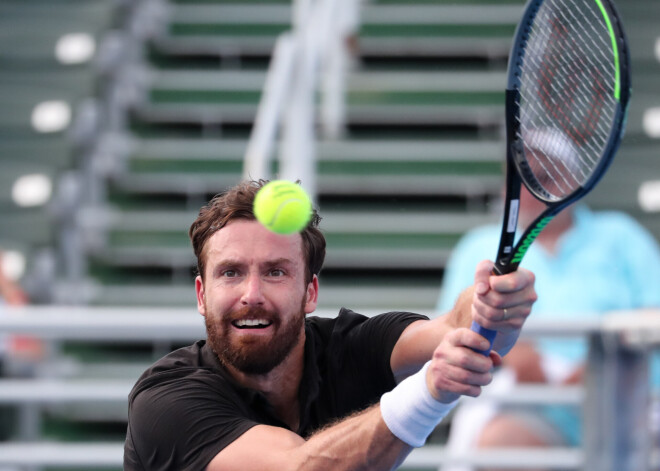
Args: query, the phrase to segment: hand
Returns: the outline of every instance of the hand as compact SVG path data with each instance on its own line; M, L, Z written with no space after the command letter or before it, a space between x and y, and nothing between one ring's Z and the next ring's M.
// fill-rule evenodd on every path
M495 342L494 346L501 354L505 354L514 344L525 321L531 312L532 306L537 299L537 295L534 288L535 275L528 270L520 268L516 271L505 275L497 276L492 274L493 263L489 261L482 261L477 267L475 275L474 290L472 302L472 318L481 326L507 335L498 335Z
M483 337L467 328L459 328L447 333L438 347L434 351L431 364L427 372L427 386L433 397L440 402L449 403L455 400L461 395L476 397L481 393L481 387L489 384L492 380L492 368L501 364L501 356L493 350L488 357L476 352L474 349L484 350L488 347L488 343Z

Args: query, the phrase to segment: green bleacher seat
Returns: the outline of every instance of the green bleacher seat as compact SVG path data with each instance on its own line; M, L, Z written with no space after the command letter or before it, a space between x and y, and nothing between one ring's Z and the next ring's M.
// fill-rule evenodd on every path
M388 0L365 3L359 33L359 56L347 81L347 134L343 140L318 144L318 186L321 211L340 214L356 211L372 222L388 201L400 203L401 218L414 217L414 204L420 204L449 229L428 232L422 219L403 234L393 234L385 228L360 233L328 229L329 254L325 278L331 285L345 273L364 276L372 290L389 282L386 273L424 273L436 285L451 246L469 225L456 231L445 215L459 208L475 224L496 218L488 207L501 191L504 148L501 136L506 59L524 1L510 0L457 2L441 0L406 2ZM194 215L190 208L241 179L242 157L261 92L268 57L277 35L288 28L292 11L288 1L271 1L184 0L170 2L170 21L160 34L150 40L145 98L131 109L132 152L126 157L126 172L111 179L111 207L119 217L107 228L109 246L91 255L98 273L129 275L131 269L159 291L159 275L182 280L178 288L182 294L191 277L192 256L184 227L173 226ZM655 100L643 90L652 90L653 74L638 78L627 133L633 139L643 139L642 106ZM127 228L129 220L148 221L150 229ZM650 61L647 52L633 56L633 62ZM138 288L134 297L148 303L148 295ZM645 41L642 33L634 31L634 42ZM618 205L633 208L630 197ZM253 56L264 56L266 60L249 62ZM109 286L119 287L116 280L110 275ZM624 143L622 157L630 152ZM637 180L630 179L630 192ZM143 211L153 211L148 219Z
M318 142L318 202L328 243L327 263L320 275L319 309L334 309L343 305L362 311L400 309L431 313L437 298L447 257L458 239L470 228L499 221L504 147L502 130L506 60L524 0L371 0L364 3L357 50L347 82L347 129L341 139ZM108 129L129 145L97 189L101 201L85 201L75 217L84 246L79 248L87 269L84 279L69 280L58 272L59 301L82 300L97 306L154 307L195 309L194 258L186 230L207 198L241 180L244 156L276 35L290 28L291 0L164 0L166 22L147 39L140 62L132 65L144 95L130 104L127 129ZM5 0L0 5L0 103L5 111L0 117L0 247L31 253L38 247L58 247L51 207L17 208L9 193L15 179L27 173L46 173L55 179L59 172L81 164L85 157L74 153L68 130L42 135L30 127L33 107L44 100L63 100L73 106L105 89L94 63L66 66L55 60L54 44L64 33L87 32L100 41L107 30L125 28L132 22L116 12L139 3L108 0ZM660 65L655 51L660 3L656 0L622 0L618 2L632 44L633 98L626 138L610 172L587 201L597 209L617 208L630 212L660 237L658 215L641 212L637 199L639 182L654 178L658 143L644 133L643 114L649 106L659 106ZM48 373L83 380L117 381L129 386L151 360L176 345L111 342L94 345L71 340L58 346L66 361ZM125 435L125 406L115 400L112 407L85 404L47 405L39 432L54 443L112 441L120 444ZM280 168L272 162L274 176Z

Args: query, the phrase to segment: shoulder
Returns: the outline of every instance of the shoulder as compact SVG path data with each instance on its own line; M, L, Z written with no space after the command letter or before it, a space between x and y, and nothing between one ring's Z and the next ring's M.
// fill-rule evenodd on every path
M193 403L200 404L206 401L211 401L218 406L236 410L243 402L235 386L225 375L214 354L203 340L190 346L177 350L162 358L146 371L138 380L129 395L129 414L131 422L138 422L143 418L152 418L156 416L171 417L176 416L175 411L189 406Z
M199 341L192 345L178 349L166 355L157 361L152 365L141 375L131 393L132 397L143 388L158 382L157 378L172 377L182 377L200 369L207 367L204 363L204 351L205 341Z
M610 211L598 211L586 213L579 213L582 214L586 214L586 216L591 223L601 228L606 228L604 227L620 230L627 230L642 231L644 230L640 224L632 217L626 213L619 211L608 210Z
M205 343L201 341L190 346L179 349L167 355L159 360L143 373L134 386L129 395L129 410L132 419L160 414L186 398L191 391L195 390L197 399L214 393L212 391L221 391L227 386L226 381L216 368L206 363L205 358Z
M314 358L315 368L323 379L324 387L320 393L321 401L326 401L332 413L328 418L333 420L364 408L377 401L382 394L396 385L391 366L391 357L395 346L405 329L412 323L428 317L406 312L391 312L368 316L354 312L348 309L342 309L338 316L332 320L313 318L308 323L307 333L317 331L309 337L306 346L310 358Z
M339 314L333 318L324 318L313 316L307 317L307 326L314 332L324 337L329 337L335 335L345 335L355 331L374 329L397 329L398 326L402 330L414 321L429 318L423 315L407 312L390 312L368 316L363 314L358 313L346 308L341 308Z
M222 373L212 362L212 351L201 341L193 345L176 351L162 358L143 374L129 395L129 418L125 454L137 462L145 463L145 459L150 461L149 469L186 469L203 468L220 450L257 423L252 418L244 396Z
M414 322L420 320L428 320L427 316L408 312L390 312L368 316L354 312L348 309L342 308L338 316L330 321L326 320L309 319L312 326L324 325L324 329L317 329L317 336L313 341L318 347L334 358L346 357L355 362L362 362L369 364L384 362L388 366L391 353L396 343L405 329Z
M620 242L629 244L631 240L644 240L650 242L654 239L649 231L633 217L623 212L617 211L601 211L589 213L586 217L588 227L601 236L608 236L615 239L621 239Z

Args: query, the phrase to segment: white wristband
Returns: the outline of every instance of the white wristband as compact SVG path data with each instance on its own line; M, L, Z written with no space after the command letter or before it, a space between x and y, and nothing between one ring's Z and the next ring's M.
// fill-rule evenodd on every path
M452 409L458 401L447 404L441 403L433 398L426 384L426 373L430 364L430 360L418 372L404 380L391 391L382 396L380 402L381 414L387 426L393 434L404 442L414 447L421 447L431 433L440 422Z

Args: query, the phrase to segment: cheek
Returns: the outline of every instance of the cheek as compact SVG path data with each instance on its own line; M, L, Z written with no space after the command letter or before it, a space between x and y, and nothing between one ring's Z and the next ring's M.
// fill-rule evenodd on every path
M280 303L290 306L300 307L299 306L302 298L303 305L307 302L308 294L306 288L301 289L298 285L294 286L290 286L288 290L283 289L273 294L274 297L270 299L278 299Z
M223 312L231 308L232 302L227 290L221 290L216 288L206 291L203 301L207 316L218 317Z

